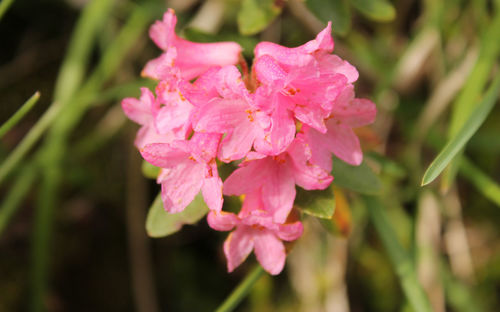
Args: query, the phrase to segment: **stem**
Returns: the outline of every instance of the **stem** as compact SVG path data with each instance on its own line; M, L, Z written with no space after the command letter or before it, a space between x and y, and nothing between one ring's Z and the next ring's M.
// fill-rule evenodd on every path
M21 107L21 108L16 111L13 116L6 121L0 128L0 139L25 116L34 106L37 102L40 97L40 94L37 90Z
M245 278L221 305L217 308L216 312L228 312L233 310L245 297L254 285L264 272L263 268L258 264Z

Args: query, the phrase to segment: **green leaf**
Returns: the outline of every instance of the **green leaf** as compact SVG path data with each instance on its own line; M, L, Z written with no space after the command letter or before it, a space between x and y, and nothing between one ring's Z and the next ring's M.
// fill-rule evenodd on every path
M316 217L325 219L329 219L333 216L335 209L335 199L332 185L326 189L322 190L307 191L300 188L297 189L297 194L295 202L295 205L301 209L305 213Z
M144 176L148 178L155 179L157 178L160 172L161 168L155 166L144 160L143 161L141 166L141 170Z
M338 185L340 187L352 190L362 194L378 194L381 190L382 185L378 177L365 162L358 166L352 166L334 157L332 174L334 178L333 184Z
M414 264L408 253L401 245L392 226L389 221L384 208L378 198L366 196L364 199L372 221L381 240L386 249L402 288L405 295L415 312L431 312L432 310L429 301L418 280Z
M306 3L307 6L311 11L317 17L324 22L332 22L332 27L334 32L341 35L346 35L350 29L351 25L351 17L350 8L346 0L307 0Z
M369 18L373 20L383 22L387 22L392 20L396 17L396 12L394 8L391 3L385 0L351 0L352 5L357 9L364 15Z
M161 195L159 194L153 203L148 213L146 224L146 229L149 236L156 238L170 235L180 230L184 224L195 224L208 213L208 208L204 202L201 194L198 194L192 202L181 212L173 214L166 212L163 207L163 203L161 199Z
M424 174L422 181L422 186L430 183L436 178L462 149L479 128L482 124L492 109L500 93L500 75L497 75L495 79L492 83L483 99L456 135L450 140L428 168Z
M237 20L239 30L242 35L253 35L263 30L281 13L282 5L277 5L275 0L243 0L241 8L238 13Z
M35 92L30 98L10 117L0 128L0 139L25 116L34 106L37 102L40 97L40 92Z

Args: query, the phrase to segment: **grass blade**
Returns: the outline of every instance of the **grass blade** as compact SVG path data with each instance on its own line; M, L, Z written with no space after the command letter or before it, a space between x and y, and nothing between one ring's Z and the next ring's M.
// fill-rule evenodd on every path
M480 104L460 130L447 144L430 165L424 174L421 185L426 185L433 181L445 168L462 149L482 124L494 106L500 92L500 76L497 76L489 88Z
M38 140L43 134L48 127L52 124L54 120L58 115L62 107L58 105L51 105L47 111L44 114L30 130L26 136L23 139L9 155L5 161L0 165L0 185L7 176L18 164L26 154L31 148Z
M500 186L488 176L484 173L478 168L469 160L465 157L462 157L460 165L460 173L464 175L477 189L481 193L487 198L493 202L500 207Z
M478 99L488 80L491 70L498 58L500 51L500 40L498 40L498 29L500 29L500 10L498 7L493 18L481 39L481 44L478 58L471 73L467 79L465 86L453 106L448 134L448 138L454 137L460 130L463 125L474 109ZM458 165L458 161L452 161L446 170L441 181L441 186L442 190L448 190L456 175Z
M21 108L16 111L13 116L6 121L0 128L0 139L13 127L32 109L39 99L40 97L40 92L36 91L21 107Z
M365 200L370 216L375 227L394 267L405 295L411 305L416 312L431 312L432 310L429 301L418 280L414 265L410 256L403 248L398 241L396 234L389 221L384 209L379 201L376 197L372 197L364 196Z

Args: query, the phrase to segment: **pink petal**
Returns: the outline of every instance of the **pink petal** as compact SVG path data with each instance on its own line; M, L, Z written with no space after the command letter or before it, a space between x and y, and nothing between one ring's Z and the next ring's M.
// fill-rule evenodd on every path
M140 152L143 158L147 161L155 166L163 168L171 168L184 161L188 159L189 155L186 150L182 150L171 144L157 143L152 143L154 144L149 144L141 148Z
M288 241L292 241L297 239L302 235L303 231L303 224L299 221L292 223L280 224L279 227L278 231L274 233L282 240Z
M156 128L151 125L147 125L140 128L138 132L135 139L134 143L137 148L141 149L145 147L146 145L154 143L170 143L176 139L178 139L174 133L170 132L163 134L159 134L156 129Z
M267 211L273 214L274 222L279 223L284 223L288 215L292 208L296 193L294 177L291 168L293 165L290 160L283 159L283 160L272 161L274 164L266 171L267 175L267 179L263 181L265 183L262 187L262 200Z
M255 59L253 66L253 68L259 81L264 84L271 85L281 84L282 86L286 78L287 74L280 66L276 60L272 57L268 55L263 55L263 56Z
M267 158L255 160L241 163L240 168L236 169L224 182L223 191L224 195L239 195L246 194L257 189L262 186L269 173L270 160Z
M219 66L234 65L238 63L242 49L240 45L235 42L200 43L195 43L179 38L178 39L175 44L177 52L176 66L180 69L183 79L190 80L202 74L212 67L215 66Z
M293 162L293 171L295 182L298 185L307 190L311 190L324 189L329 186L333 179L333 177L326 171L310 161L312 155L311 150L307 144L304 135L299 135L296 139L290 146L288 152Z
M328 22L327 26L317 35L315 39L308 42L299 48L308 53L314 53L319 51L325 53L331 53L334 48L334 44L333 39L331 33L331 22Z
M336 55L330 54L326 54L324 55L318 56L318 63L320 67L320 71L324 74L342 74L347 78L347 82L351 83L355 82L358 78L359 74L355 67L346 61L342 59Z
M324 143L332 153L342 160L352 165L360 165L362 162L363 156L358 137L356 135L352 129L348 126L343 124L338 124L337 120L332 119L327 122L328 131L324 138Z
M194 133L189 142L189 146L192 156L201 161L207 163L211 161L216 157L220 140L222 135L215 133Z
M254 51L255 57L256 58L266 55L272 56L287 72L291 67L302 66L309 63L314 58L313 54L321 54L330 53L333 51L334 45L331 35L331 24L329 23L325 29L320 32L314 40L310 41L303 45L295 48L289 48L268 42L262 42L257 45Z
M324 134L319 132L314 129L307 126L303 126L302 129L305 135L305 140L307 144L311 151L311 163L318 165L321 168L328 172L332 172L332 161L331 152L325 144L324 138Z
M177 21L174 10L169 8L165 13L162 21L156 21L154 25L149 29L149 34L151 38L162 50L166 50L172 43L176 39L175 28Z
M220 231L228 231L232 230L235 226L239 224L239 218L235 214L223 211L215 211L213 210L208 213L207 218L207 222L210 227L215 230Z
M346 124L353 128L364 126L373 123L375 119L376 115L376 107L374 103L367 99L353 99L350 103L350 105L343 106L333 109L333 116L337 119L342 121L342 123Z
M208 207L212 210L217 211L221 211L223 203L222 187L223 185L222 181L218 174L217 170L217 166L214 162L208 166L208 171L203 182L202 188L201 188L204 200Z
M230 233L228 237L224 243L224 252L227 260L227 264L228 272L231 272L243 262L248 256L252 250L254 246L253 238L251 229L245 226L240 226L234 231Z
M194 130L198 132L213 132L222 133L230 131L237 125L243 122L248 122L247 114L244 110L248 109L248 105L241 99L236 100L228 99L214 99L214 100L200 107L196 112L193 118Z
M272 232L268 231L260 231L254 238L254 251L257 259L264 269L272 275L276 275L280 273L284 266L286 257L285 248L283 244Z
M150 78L158 80L163 80L168 78L173 75L180 76L179 70L174 66L177 55L176 49L173 47L166 51L168 52L163 53L158 57L147 62L141 73L141 76Z
M229 134L222 140L221 145L218 156L221 161L228 162L244 158L248 153L250 151L256 136L258 135L258 130L249 123L247 122L243 122L235 127L233 131Z
M127 98L123 99L121 104L124 112L128 118L141 125L146 125L152 121L152 115L151 108L155 100L154 96L151 91L147 88L143 87L141 90L141 95L139 100L132 98Z
M293 140L294 139L296 130L295 121L293 118L293 114L285 107L285 104L281 104L281 102L277 102L279 103L271 117L272 122L271 129L270 138L272 149L272 154L277 155L286 150L286 149Z
M204 165L196 163L190 160L187 160L168 170L166 174L161 174L161 185L162 187L161 194L165 210L171 213L175 213L183 211L185 207L191 203L194 198L199 192L203 182L204 169Z

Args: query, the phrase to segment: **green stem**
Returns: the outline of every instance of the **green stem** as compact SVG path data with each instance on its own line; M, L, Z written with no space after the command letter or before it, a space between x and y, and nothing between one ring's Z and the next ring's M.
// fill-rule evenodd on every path
M263 268L258 264L245 278L222 304L217 308L216 312L228 312L233 310L245 297L264 272Z
M16 111L14 115L5 122L0 128L0 138L1 138L13 127L32 109L37 102L40 97L40 94L37 90L21 107L21 108Z
M15 1L13 0L4 0L0 1L0 20L1 20L3 16L12 4Z

